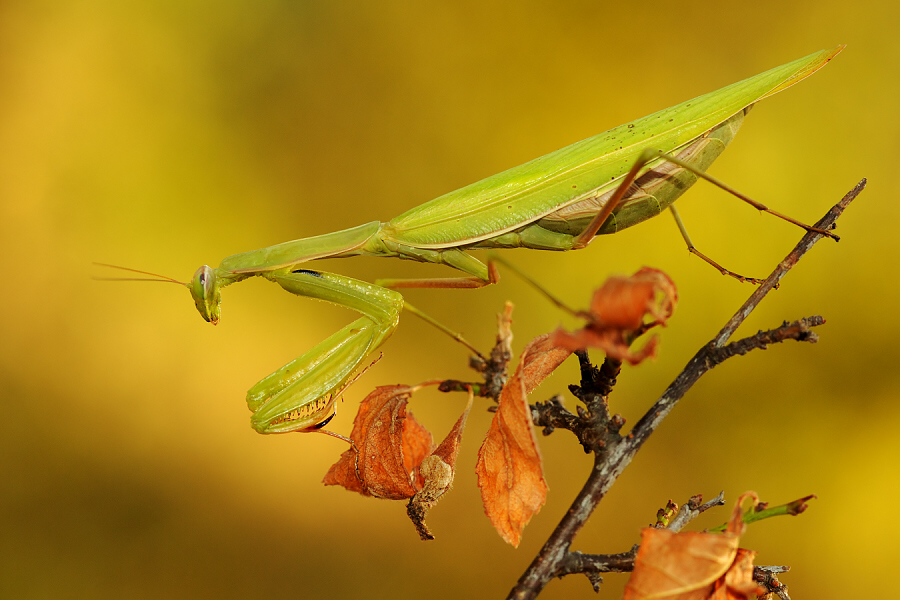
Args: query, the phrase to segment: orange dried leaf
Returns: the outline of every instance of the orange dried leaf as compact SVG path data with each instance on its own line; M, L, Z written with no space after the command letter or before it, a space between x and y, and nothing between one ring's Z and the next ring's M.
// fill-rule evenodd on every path
M486 514L503 539L514 546L518 546L523 528L545 502L547 486L542 473L541 461L532 429L530 409L523 408L525 392L522 380L518 378L507 384L487 435L479 451L476 471ZM512 396L511 389L516 390L520 400Z
M351 436L357 447L345 451L322 480L327 485L340 485L350 490L381 498L392 499L409 499L418 491L412 472L430 451L432 446L431 434L415 420L411 413L407 414L406 405L410 395L408 386L384 386L376 389L363 400L356 416Z
M726 527L726 532L742 535L747 525L743 521L743 513L742 506L746 498L752 498L754 508L759 502L758 496L755 492L749 491L741 495L738 499L733 510L731 518Z
M329 470L323 481L326 485L339 485L362 494L387 499L408 499L407 512L423 540L433 539L424 521L427 512L452 486L456 460L466 420L471 408L474 396L471 392L465 409L442 443L434 451L431 434L405 409L412 390L406 386L385 386L376 389L360 404L351 435L354 443Z
M512 313L514 306L511 302L506 301L504 307L504 311L497 314L498 326L498 331L496 339L496 346L500 348L500 352L508 356L512 356L512 350L511 345L513 337L511 326L512 326Z
M648 326L664 325L671 316L677 303L677 291L673 281L662 271L644 267L630 277L611 277L594 294L588 315L592 321L584 328L571 334L560 329L554 333L555 344L574 350L589 347L601 348L609 357L636 364L655 354L657 342L652 338L640 351L631 351L630 346L634 333ZM651 321L644 323L647 316L653 317Z
M467 404L462 414L440 445L419 464L418 474L419 490L416 495L412 497L407 507L407 513L417 530L422 540L430 540L434 538L424 521L427 513L447 491L451 488L455 473L455 464L466 420L472 406L475 395L470 391Z
M524 349L520 367L525 388L526 394L529 394L560 366L572 352L571 348L560 346L551 334L543 334L533 339Z
M467 404L462 414L443 440L438 447L434 449L431 455L439 457L445 463L454 468L467 418L473 403L474 395L470 392Z
M633 365L639 364L648 358L655 357L658 344L658 338L651 338L640 350L634 351L630 348L630 344L626 337L621 331L613 329L602 329L592 326L588 326L583 329L570 333L560 329L554 332L554 341L564 347L574 350L589 348L599 348L610 358L622 361L626 361Z
M709 600L751 600L757 596L766 593L753 578L754 560L757 552L739 548L735 560L725 575L716 582L714 591Z
M336 485L341 486L350 491L358 492L364 495L368 495L364 490L362 480L357 476L355 464L356 452L352 447L341 454L337 462L331 466L321 482L325 485Z
M560 365L571 352L556 346L548 335L535 338L526 348L516 373L503 389L498 407L487 435L478 453L476 471L486 514L503 539L514 546L518 546L524 527L545 502L548 488L543 477L541 458L534 433L531 411L527 401L527 394Z
M629 277L611 277L593 295L590 312L594 319L609 327L634 330L642 325L645 315L651 315L657 323L664 324L673 313L678 299L676 287L670 277L661 270L645 267Z
M412 413L408 412L403 423L402 446L403 467L405 471L413 476L416 490L421 489L422 483L421 477L417 472L418 467L431 452L433 447L433 441L431 433L417 421Z
M727 574L732 572L738 556L738 544L743 529L741 505L744 498L754 494L750 492L739 497L726 533L682 532L678 534L667 529L645 528L642 532L642 541L635 563L635 568L625 589L624 600L698 600L744 598L744 596L713 596L721 589L728 593ZM730 589L736 593L743 593L745 580L747 555L740 556L741 562L731 577L734 584ZM750 577L752 578L752 554L750 560Z
M727 533L719 534L695 532L676 533L666 529L643 528L640 548L635 561L635 568L626 587L624 600L662 599L671 600L704 600L709 597L715 581L725 573L734 560L739 540L737 535Z

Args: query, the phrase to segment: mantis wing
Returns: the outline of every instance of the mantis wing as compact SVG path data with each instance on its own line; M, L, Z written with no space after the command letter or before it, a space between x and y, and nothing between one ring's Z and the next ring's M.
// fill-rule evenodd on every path
M745 108L792 85L814 73L844 48L840 47L821 51L710 93L615 128L434 199L408 211L389 222L383 231L384 237L420 248L444 248L473 243L497 236L537 220L594 193L601 187L612 186L626 173L646 147L671 153L686 145Z

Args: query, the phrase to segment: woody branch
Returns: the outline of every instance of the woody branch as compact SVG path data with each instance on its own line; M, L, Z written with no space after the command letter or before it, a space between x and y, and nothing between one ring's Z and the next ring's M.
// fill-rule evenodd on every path
M593 585L599 584L600 562L584 559L588 556L603 556L606 564L625 565L631 552L612 555L583 555L569 550L574 537L640 448L690 388L708 371L728 358L765 347L769 344L789 340L815 342L817 338L810 328L825 323L820 316L807 317L729 344L728 340L765 297L812 247L824 235L809 231L711 341L702 347L626 436L618 434L625 421L618 415L610 415L607 401L620 365L609 359L598 369L591 365L584 354L579 355L582 369L582 384L572 389L586 406L576 416L563 408L561 402L552 400L532 409L535 424L550 432L554 427L573 430L585 450L595 453L594 465L586 483L552 534L510 593L508 598L522 600L534 598L552 578L579 572L588 575ZM865 187L865 178L845 195L814 227L829 231L847 207Z

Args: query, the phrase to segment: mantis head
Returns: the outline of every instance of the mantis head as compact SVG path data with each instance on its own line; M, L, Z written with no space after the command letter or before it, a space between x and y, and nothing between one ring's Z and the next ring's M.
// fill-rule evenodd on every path
M214 325L219 321L221 297L215 271L207 265L203 265L196 271L188 285L197 309L203 318Z
M145 271L104 263L93 263L97 266L105 267L152 276L152 278L122 277L93 277L98 280L129 281L149 281L173 283L188 287L198 310L203 318L214 325L220 320L220 307L221 299L220 288L226 283L220 283L216 274L215 270L206 265L201 266L195 273L188 284L169 277Z

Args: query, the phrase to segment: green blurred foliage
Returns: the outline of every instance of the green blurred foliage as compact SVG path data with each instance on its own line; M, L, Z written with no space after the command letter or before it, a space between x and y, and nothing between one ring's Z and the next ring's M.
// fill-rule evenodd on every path
M591 464L565 431L541 440L551 495L516 551L500 542L482 514L471 466L489 414L473 411L455 489L428 518L438 541L419 543L399 503L376 501L322 486L319 480L344 447L323 435L259 436L249 428L243 390L353 318L341 309L291 297L261 280L226 289L223 323L213 329L198 317L186 292L170 285L91 282L91 261L113 262L187 279L197 266L237 252L391 217L425 200L640 116L840 42L850 45L826 70L753 110L734 144L712 169L719 178L789 214L813 222L865 175L870 186L840 222L841 244L822 242L748 321L744 334L817 312L829 319L818 346L787 344L726 363L699 382L616 485L572 548L592 553L627 550L666 500L752 489L773 503L819 494L805 516L759 523L745 537L763 564L791 564L786 580L797 598L883 597L897 554L890 539L900 453L895 302L898 204L887 190L898 149L899 5L884 0L728 3L505 2L151 2L11 0L0 5L0 236L6 275L0 302L0 473L0 596L5 598L502 597L524 570L579 488ZM668 216L566 254L513 251L508 256L572 304L586 304L592 289L608 275L651 265L669 272L679 285L682 304L662 338L660 358L622 374L612 405L632 423L751 291L690 258ZM766 274L798 240L798 231L701 184L678 204L699 248L735 270L755 276ZM508 298L516 303L516 348L566 319L509 275L499 286L479 291L410 291L410 301L487 347L493 339L494 315ZM463 350L409 316L385 348L385 358L348 393L333 427L347 433L358 401L373 385L467 375ZM437 267L363 258L321 265L358 278L432 275ZM465 399L422 393L411 408L439 436L451 426ZM583 577L550 583L545 598L595 597ZM577 376L572 363L538 390L540 398L561 391ZM612 575L601 595L616 598L626 578ZM698 523L711 526L726 519L722 510Z

